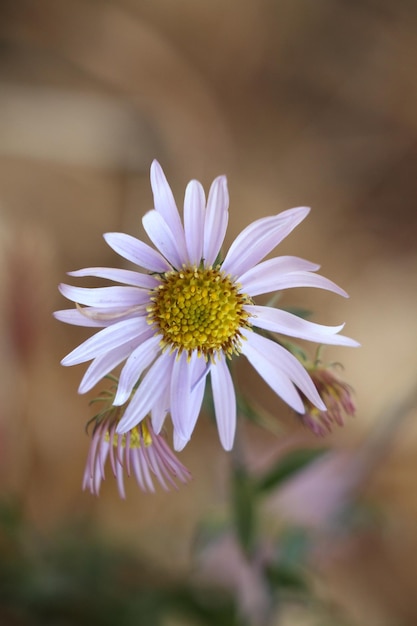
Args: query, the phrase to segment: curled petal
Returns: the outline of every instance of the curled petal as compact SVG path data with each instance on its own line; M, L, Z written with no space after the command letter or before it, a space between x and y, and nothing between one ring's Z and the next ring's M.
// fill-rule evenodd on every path
M353 347L359 346L358 342L350 338L337 334L343 329L344 324L337 326L326 326L311 322L291 313L275 308L263 306L248 305L244 308L252 315L251 322L254 326L270 331L324 344L341 345Z
M70 309L55 311L53 314L56 319L62 322L78 326L91 327L105 327L111 324L113 322L109 320L100 319L92 316L86 316L82 311L76 308L74 309ZM95 308L95 313L97 310Z
M68 275L75 277L94 277L106 279L146 289L154 289L159 284L159 280L155 277L148 274L144 274L136 271L120 269L96 267L69 272Z
M90 289L61 284L59 287L60 292L68 299L80 304L97 307L114 307L118 306L131 307L135 305L144 304L149 302L149 295L147 291L136 287L116 286Z

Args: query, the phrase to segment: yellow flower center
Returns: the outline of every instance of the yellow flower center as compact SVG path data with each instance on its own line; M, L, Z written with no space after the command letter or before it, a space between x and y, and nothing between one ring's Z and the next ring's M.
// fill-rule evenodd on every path
M154 326L162 335L161 345L179 353L185 350L189 354L195 350L206 358L213 358L216 352L222 351L230 358L233 353L240 353L241 339L240 329L250 327L248 320L250 316L244 309L244 304L251 304L252 300L248 295L240 293L237 286L219 267L198 269L191 267L165 273L161 284L155 290L151 300L152 304L148 308L148 323Z
M128 433L122 435L114 434L112 443L115 448L119 445L120 436L122 439L122 447L126 447L127 442L130 448L139 448L143 446L147 447L152 444L152 438L147 425L144 421L139 424L131 429L128 437ZM105 435L105 439L108 443L110 440L110 435L108 430Z

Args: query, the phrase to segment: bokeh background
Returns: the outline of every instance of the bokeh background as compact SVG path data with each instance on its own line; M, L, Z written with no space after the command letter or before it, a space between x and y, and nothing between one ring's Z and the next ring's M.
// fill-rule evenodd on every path
M298 255L322 264L324 274L343 286L351 294L348 302L331 294L294 289L283 302L314 310L315 320L327 324L347 323L346 333L362 342L361 350L327 350L326 359L344 363L344 375L354 388L358 414L325 441L344 461L320 474L302 494L276 500L269 513L274 518L315 525L320 538L312 570L322 592L345 610L351 625L411 626L417 623L417 494L415 489L417 437L415 398L417 359L416 307L417 303L417 4L412 0L119 0L1 0L0 11L0 484L3 494L17 496L29 525L46 534L74 521L88 519L98 537L133 548L146 559L176 572L189 572L196 529L201 520L228 508L228 455L221 450L213 424L201 419L192 442L180 457L193 473L193 482L178 493L141 494L130 484L127 501L119 501L113 480L107 480L99 500L79 490L89 441L83 430L89 416L88 399L76 394L83 367L61 368L58 361L89 333L54 322L51 311L67 306L55 287L70 269L122 263L103 242L102 232L120 230L142 237L141 215L153 206L148 171L153 157L161 161L180 206L187 181L197 177L207 189L215 175L227 173L231 198L231 219L227 243L250 221L298 205L313 206L309 218L281 245L281 253ZM245 447L254 468L278 452L287 437L314 446L315 440L264 387L257 375L242 368L241 375L252 394L277 416L278 436L248 425L244 430ZM326 534L324 501L342 476L379 513L382 523L336 541ZM292 615L289 622L295 626L305 618Z

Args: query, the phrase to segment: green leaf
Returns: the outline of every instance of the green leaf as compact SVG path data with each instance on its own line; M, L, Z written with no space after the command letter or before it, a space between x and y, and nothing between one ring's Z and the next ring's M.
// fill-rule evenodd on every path
M270 584L277 590L283 590L300 591L305 592L308 588L306 581L301 571L277 565L269 565L267 568L265 573Z
M288 479L327 452L327 448L315 448L313 449L301 449L295 450L282 457L280 457L273 467L267 471L268 472L258 479L256 486L258 493L264 493L276 488L283 482Z

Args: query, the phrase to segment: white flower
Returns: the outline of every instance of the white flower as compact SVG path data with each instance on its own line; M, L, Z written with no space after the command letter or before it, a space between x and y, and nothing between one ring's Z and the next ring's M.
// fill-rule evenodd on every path
M186 189L182 222L170 188L160 165L155 160L150 168L155 209L146 213L142 220L145 231L156 249L127 234L109 233L103 236L113 250L146 271L99 268L90 268L69 273L76 277L92 276L116 281L122 285L91 289L60 285L61 294L77 304L76 308L57 312L58 319L71 324L104 328L63 358L62 365L73 365L92 360L80 384L79 393L87 392L101 379L124 361L114 405L122 405L135 393L116 428L120 435L129 431L150 413L154 430L158 434L169 410L174 426L174 445L177 450L182 448L190 438L201 408L207 377L210 376L219 435L225 449L232 448L236 421L236 403L234 387L227 363L228 358L243 355L278 395L297 412L304 413L304 404L298 390L320 410L327 410L309 375L297 359L282 346L254 331L260 329L324 344L356 346L358 342L338 334L344 326L329 327L307 321L283 310L254 304L253 298L258 295L293 287L315 287L332 291L346 297L346 293L331 281L314 273L320 266L297 257L284 256L262 261L308 214L309 208L299 207L253 222L238 235L221 264L217 260L227 229L229 201L226 178L222 175L213 181L206 204L204 190L199 182L191 180Z

